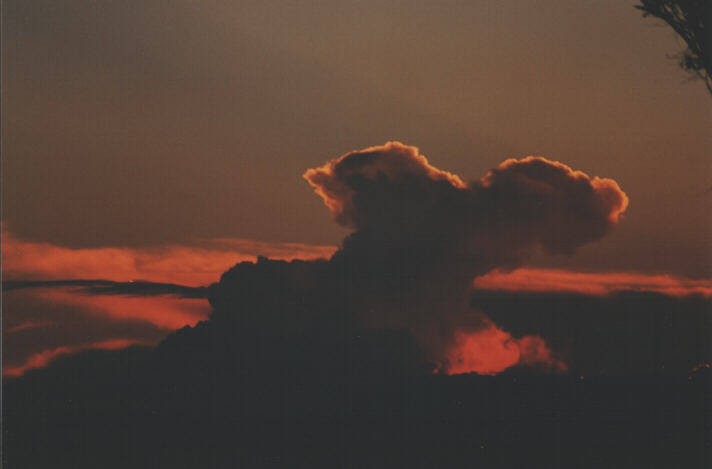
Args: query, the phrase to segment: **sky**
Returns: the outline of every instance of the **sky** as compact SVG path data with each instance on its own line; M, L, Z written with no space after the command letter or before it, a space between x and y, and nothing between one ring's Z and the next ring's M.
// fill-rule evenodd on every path
M689 82L672 58L683 46L670 29L652 19L643 19L631 2L289 2L170 2L71 2L31 1L3 3L3 227L19 237L74 248L117 246L145 247L205 238L239 238L336 246L348 231L332 223L300 174L346 152L395 140L417 146L436 166L475 180L507 158L540 155L591 174L616 179L632 201L624 222L607 242L585 247L572 259L538 259L541 265L581 269L669 272L690 277L711 277L710 176L712 172L709 97L701 83Z
M105 2L76 1L60 4L46 0L3 3L2 199L3 275L11 281L90 280L161 282L196 287L215 283L230 266L262 256L286 260L328 258L354 228L330 217L305 172L351 151L398 140L414 147L436 168L459 176L466 183L479 180L506 159L534 155L561 162L592 177L612 178L625 193L629 204L603 241L585 243L565 253L536 249L519 271L509 274L509 264L475 281L475 287L497 290L574 291L596 294L632 289L682 296L692 293L710 294L712 279L712 178L710 97L700 82L689 81L670 56L682 51L682 43L667 26L643 17L627 2L259 2ZM205 299L82 295L64 285L8 290L3 297L6 365L24 370L33 357L93 348L91 344L155 343L175 329L206 319L210 309Z
M626 278L626 287L708 292L712 274L712 158L712 114L704 85L689 81L671 57L683 48L670 29L641 15L628 2L289 2L171 2L92 2L80 0L61 4L49 1L3 2L2 200L3 274L10 280L102 279L121 282L144 280L196 286L212 284L232 264L262 255L284 259L329 257L351 230L333 221L301 175L349 151L397 140L418 147L434 166L474 182L506 159L538 155L617 182L630 200L622 219L603 242L589 243L566 255L534 253L521 277L539 271L539 283L558 290L561 273L585 279L590 291ZM4 295L6 364L19 366L35 353L115 339L154 343L173 329L205 318L209 309L204 299L167 305L164 319L146 318L158 298L93 298L41 289ZM117 315L138 318L128 338L105 324L77 333L73 322L98 309L115 320ZM488 276L479 285L519 284L505 273Z
M633 1L273 1L2 1L1 207L2 281L3 465L16 467L207 467L206 453L216 467L284 465L379 467L413 453L413 462L448 468L454 460L493 468L509 460L513 467L585 467L591 463L704 467L709 433L703 410L710 389L712 285L712 98L702 82L690 80L674 59L684 46L669 27L636 11Z

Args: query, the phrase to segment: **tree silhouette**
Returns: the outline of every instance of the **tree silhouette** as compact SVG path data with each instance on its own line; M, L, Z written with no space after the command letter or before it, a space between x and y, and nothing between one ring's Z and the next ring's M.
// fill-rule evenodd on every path
M712 1L708 0L640 0L641 4L634 7L643 12L643 17L651 16L661 19L671 27L685 41L687 48L677 58L682 69L693 75L693 78L699 78L703 80L708 90L712 95L712 56L710 50L712 43L712 36L707 28L712 18Z

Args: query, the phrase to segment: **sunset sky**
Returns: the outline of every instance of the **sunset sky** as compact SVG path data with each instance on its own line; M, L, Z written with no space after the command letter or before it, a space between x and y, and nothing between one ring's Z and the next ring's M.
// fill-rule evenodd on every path
M228 467L328 467L450 467L592 467L702 467L709 450L704 399L712 382L712 98L702 82L690 79L675 59L685 45L662 21L643 17L633 1L276 1L14 0L2 1L2 331L3 465L9 468L75 467Z
M670 56L682 51L681 41L662 22L642 18L631 2L609 1L587 2L374 2L235 2L141 1L110 2L33 0L3 2L3 228L19 237L74 248L117 246L154 246L220 237L336 246L347 231L332 222L300 174L349 151L396 140L419 147L435 166L474 180L508 157L542 155L593 175L615 178L632 200L625 220L606 241L585 247L574 258L538 260L543 265L589 270L621 270L668 272L698 278L711 276L710 245L712 116L708 94L701 82L690 82Z
M2 203L3 271L5 280L101 279L122 282L138 280L196 286L212 284L230 265L262 255L284 259L329 257L350 230L334 222L301 175L346 152L394 140L417 146L435 167L455 173L466 181L477 180L506 159L538 154L594 176L613 178L631 201L620 223L603 241L586 244L570 256L535 254L524 271L492 273L474 285L497 289L600 293L632 288L683 295L712 292L712 179L710 99L701 83L690 82L670 57L683 47L670 29L641 15L628 2L325 2L321 3L211 2L56 2L42 0L3 3ZM70 289L53 287L7 291L3 297L6 366L25 366L32 355L115 340L154 344L171 330L207 317L209 308L205 299L81 295Z

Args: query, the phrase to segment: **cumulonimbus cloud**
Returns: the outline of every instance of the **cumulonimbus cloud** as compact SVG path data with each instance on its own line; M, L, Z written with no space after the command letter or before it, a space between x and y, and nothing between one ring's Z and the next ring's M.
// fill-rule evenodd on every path
M210 313L197 297L178 299L186 287L179 285L156 286L155 282L203 285L217 280L217 273L240 261L206 292L213 309L210 322L212 327L279 335L330 331L348 335L351 331L400 329L412 334L431 362L443 372L466 371L493 373L518 364L533 364L561 370L566 367L538 335L515 337L498 327L484 314L470 311L469 296L472 279L499 267L516 268L538 249L567 255L581 245L600 239L617 224L629 201L614 180L590 177L563 164L536 157L506 161L479 180L469 181L435 167L414 147L393 142L349 153L303 174L340 224L354 229L339 249L291 244L272 245L227 239L154 249L105 248L76 250L20 240L3 231L4 243L9 247L6 275L59 282L98 277L121 283L76 285L72 288L38 289L46 298L115 320L146 321L164 329L195 325ZM293 262L263 259L253 264L256 253Z
M586 175L563 164L540 157L507 160L480 179L465 183L461 177L436 168L414 147L391 141L385 145L348 153L304 174L338 223L355 229L331 261L336 271L348 272L350 289L360 292L351 302L361 305L366 322L375 326L405 327L414 334L422 345L441 361L452 355L451 347L466 344L473 350L472 340L461 338L468 331L481 339L499 337L513 351L516 342L497 332L484 317L474 318L469 314L468 295L472 279L499 267L512 268L518 266L539 249L555 254L570 254L584 244L600 239L617 224L628 205L628 198L615 181Z
M596 177L592 178L563 164L540 157L507 160L479 180L465 184L459 176L435 168L413 147L394 142L382 146L351 152L318 168L307 171L304 176L329 208L337 222L360 231L374 231L399 234L411 228L410 238L438 234L438 238L426 241L462 239L481 242L480 234L506 234L513 244L500 248L519 252L524 247L540 246L552 252L567 253L584 244L601 238L616 224L628 205L628 198L615 181ZM523 234L516 228L527 228Z

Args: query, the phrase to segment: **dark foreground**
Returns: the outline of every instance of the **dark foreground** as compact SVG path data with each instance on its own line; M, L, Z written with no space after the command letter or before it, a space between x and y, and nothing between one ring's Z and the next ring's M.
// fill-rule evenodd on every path
M712 467L710 440L712 421L709 369L703 369L687 377L585 377L513 373L492 377L471 375L414 377L361 370L350 378L285 366L274 369L216 369L187 356L180 368L167 369L159 354L138 347L122 353L94 352L71 358L16 380L4 380L3 467L7 469L82 468L232 468L236 467L421 468L475 467L489 468L695 468Z

